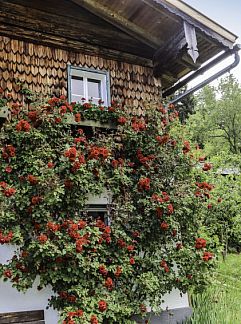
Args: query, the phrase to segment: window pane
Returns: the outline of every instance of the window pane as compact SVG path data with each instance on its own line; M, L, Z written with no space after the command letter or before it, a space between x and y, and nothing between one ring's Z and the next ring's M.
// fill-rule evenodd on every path
M93 98L94 99L100 99L101 97L101 93L100 80L88 79L88 95L89 99Z
M81 101L81 100L84 96L84 87L83 78L72 77L71 80L71 95L72 101Z

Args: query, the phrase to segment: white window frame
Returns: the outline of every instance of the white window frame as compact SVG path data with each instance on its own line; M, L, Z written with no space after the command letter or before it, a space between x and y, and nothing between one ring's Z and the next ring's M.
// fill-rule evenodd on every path
M72 94L71 83L72 77L78 77L83 79L84 91L84 98L87 100L84 102L88 102L89 98L88 97L88 86L87 79L90 79L95 80L100 82L100 85L101 99L104 103L105 107L110 105L110 81L109 72L104 70L91 69L87 68L79 67L68 65L68 96L69 102L72 102Z

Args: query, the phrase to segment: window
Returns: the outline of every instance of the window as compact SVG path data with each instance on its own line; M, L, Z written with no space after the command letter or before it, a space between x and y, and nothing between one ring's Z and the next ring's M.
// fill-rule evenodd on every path
M109 215L109 207L111 203L112 199L112 194L106 190L104 190L104 192L98 196L89 195L85 210L82 211L82 212L84 216L88 216L88 220L89 219L93 220L100 219L107 225L110 227L111 223Z
M69 102L81 102L83 97L87 101L91 101L95 104L98 104L99 100L102 100L107 107L110 102L109 76L108 72L106 71L97 70L84 68L69 66L68 69L68 86Z

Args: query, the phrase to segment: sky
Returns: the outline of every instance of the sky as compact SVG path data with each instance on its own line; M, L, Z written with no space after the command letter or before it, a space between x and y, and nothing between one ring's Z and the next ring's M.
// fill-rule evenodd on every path
M241 0L183 0L188 4L227 29L239 37L235 43L241 44ZM236 68L231 71L241 84L241 61ZM221 68L225 66L233 61L233 57L223 62L217 67L209 72L209 75L211 75ZM196 84L207 77L203 76L196 80L192 85ZM217 84L217 81L212 84ZM240 58L241 56L241 49L240 51Z

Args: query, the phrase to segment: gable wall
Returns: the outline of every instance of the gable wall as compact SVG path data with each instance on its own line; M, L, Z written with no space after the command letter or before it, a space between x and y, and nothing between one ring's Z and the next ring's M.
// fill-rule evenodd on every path
M95 56L86 55L79 52L46 46L2 36L0 36L0 87L4 90L6 94L10 93L14 101L22 102L22 96L19 91L18 81L24 82L30 90L44 94L53 93L57 95L63 94L67 96L67 64L97 69L110 71L111 95L112 100L120 100L128 106L137 108L142 106L147 102L159 102L161 90L160 84L153 76L152 68L136 65Z

